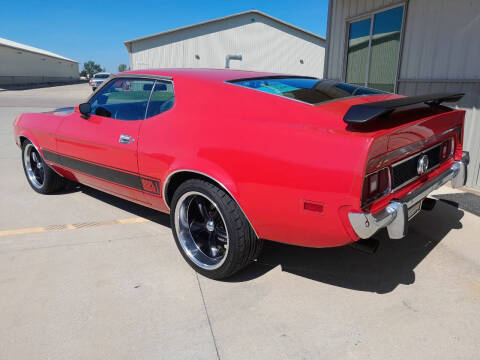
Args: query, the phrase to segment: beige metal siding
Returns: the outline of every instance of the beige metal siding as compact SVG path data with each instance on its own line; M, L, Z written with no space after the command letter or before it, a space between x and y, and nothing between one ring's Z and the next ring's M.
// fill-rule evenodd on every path
M412 96L414 95L443 92L458 92L466 94L456 107L462 109L466 110L464 134L464 150L470 152L471 160L468 173L467 186L474 187L480 187L479 171L480 167L480 126L479 122L480 118L479 110L480 106L480 83L450 82L439 82L414 81L410 82L399 82L399 93Z
M0 84L21 84L32 83L55 82L65 82L79 80L78 63L68 61L57 58L19 50L9 47L0 45Z
M464 149L471 153L471 163L468 174L467 185L471 187L480 187L479 171L480 167L480 115L478 111L480 103L480 1L462 0L453 1L447 0L410 0L408 4L408 10L398 87L398 92L407 95L413 95L436 92L462 92L466 93L465 97L459 102L458 107L467 110L465 128Z
M464 0L408 0L402 52L400 56L400 65L397 91L402 94L413 95L437 92L465 92L466 96L460 102L458 107L467 110L465 128L464 149L470 151L471 163L469 167L467 185L471 187L480 187L480 115L478 110L480 106L480 1ZM345 58L346 23L348 19L363 15L400 2L398 1L366 0L362 1L350 0L332 0L330 19L329 47L327 54L326 78L343 79L343 69Z
M407 20L405 32L400 78L407 79L476 79L480 80L480 1L464 0L409 0Z
M285 73L304 75L323 76L323 69L325 46L324 41L256 14L250 14L223 21L203 25L159 36L138 41L132 43L131 65L133 69L176 67L209 68L224 68L226 55L242 55L242 61L231 60L230 67L234 69L239 69Z
M467 186L480 187L480 126L479 122L480 92L480 1L462 0L453 1L447 0L410 0L408 6L407 23L405 27L405 36L399 80L399 93L407 95L414 95L432 92L462 92L466 94L457 106L468 111L465 117L465 130L464 149L470 152L471 158L467 182Z

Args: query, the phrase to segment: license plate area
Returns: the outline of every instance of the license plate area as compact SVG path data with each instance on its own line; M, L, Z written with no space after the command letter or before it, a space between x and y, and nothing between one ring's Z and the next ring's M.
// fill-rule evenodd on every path
M421 200L408 209L408 217L409 221L411 219L420 212L422 205L422 201L424 200Z

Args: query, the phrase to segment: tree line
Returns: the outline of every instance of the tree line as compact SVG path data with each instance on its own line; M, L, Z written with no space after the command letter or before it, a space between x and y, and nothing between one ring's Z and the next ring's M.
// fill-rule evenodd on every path
M80 73L81 78L82 77L86 77L90 78L95 74L101 72L106 72L106 68L98 64L91 60L86 62L83 65L83 69ZM130 70L130 68L125 64L120 64L118 67L118 72L122 72Z

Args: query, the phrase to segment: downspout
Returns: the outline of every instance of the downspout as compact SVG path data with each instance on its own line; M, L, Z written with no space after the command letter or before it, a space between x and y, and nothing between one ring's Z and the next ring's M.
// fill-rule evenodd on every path
M242 55L227 55L226 57L226 61L225 68L228 69L230 68L230 60L237 60L241 61L242 59Z

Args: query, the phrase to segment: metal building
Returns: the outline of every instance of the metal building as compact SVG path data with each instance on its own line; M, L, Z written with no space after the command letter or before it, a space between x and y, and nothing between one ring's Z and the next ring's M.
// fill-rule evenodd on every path
M0 38L0 85L42 84L51 83L60 83L71 82L79 80L79 67L78 62L53 53L48 51Z
M255 10L240 13L152 35L131 40L124 42L130 57L130 65L132 69L158 68L228 68L262 71L267 71L300 75L323 76L323 69L325 45L325 39L319 36Z
M457 106L467 110L464 140L464 149L470 152L471 160L468 171L467 187L480 188L480 115L478 111L480 102L480 1L462 0L330 0L324 77L342 80L408 95L414 95L439 92L462 92L467 93Z

